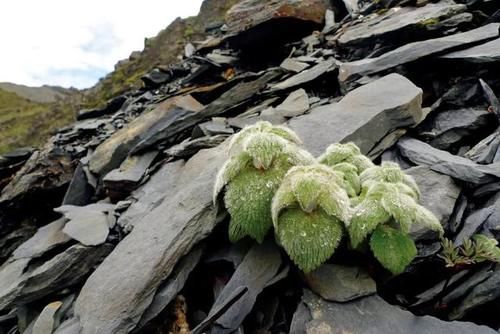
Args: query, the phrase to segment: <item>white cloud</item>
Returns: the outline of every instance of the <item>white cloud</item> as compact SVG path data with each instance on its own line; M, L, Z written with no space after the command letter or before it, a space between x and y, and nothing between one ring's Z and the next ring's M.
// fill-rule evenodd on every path
M177 17L185 17L197 14L202 0L143 0L139 1L121 0L14 0L0 3L0 82L5 81L34 86L46 84L83 88L91 86L101 77L112 70L117 61L128 57L133 50L142 50L145 37L153 37Z

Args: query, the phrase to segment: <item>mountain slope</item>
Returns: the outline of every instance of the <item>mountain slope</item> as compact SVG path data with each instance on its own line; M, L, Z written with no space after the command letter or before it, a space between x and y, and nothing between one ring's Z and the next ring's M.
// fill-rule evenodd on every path
M59 100L64 99L75 92L77 89L69 89L61 87L55 86L50 86L46 85L38 87L32 87L6 82L0 82L0 89L9 92L17 94L19 96L34 102L47 103L55 102Z
M115 66L115 70L103 78L93 87L86 91L86 106L91 107L101 105L110 98L129 89L140 87L141 85L140 77L158 65L162 65L166 66L174 63L178 61L178 57L183 54L183 49L187 42L203 40L207 36L205 30L213 26L222 25L224 22L224 16L227 10L239 0L205 0L202 4L198 15L184 19L178 18L171 23L168 27L158 33L156 37L145 39L145 43L144 50L140 52L133 52L129 58L118 62Z
M46 103L34 102L10 92L0 89L0 154L19 147L26 146L37 146L44 141L50 136L51 132L73 121L73 105L69 98L59 102Z

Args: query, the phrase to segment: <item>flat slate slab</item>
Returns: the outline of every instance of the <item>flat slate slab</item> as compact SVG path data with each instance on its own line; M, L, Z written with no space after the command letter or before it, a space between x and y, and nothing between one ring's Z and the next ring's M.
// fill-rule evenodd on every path
M431 39L407 44L403 46L374 58L368 58L356 61L341 64L339 71L339 79L342 81L347 81L354 78L365 75L369 75L393 68L399 65L405 64L420 58L455 48L457 47L479 42L499 36L499 31L500 23L493 23L476 29L465 32L439 38ZM432 5L428 5L422 8L426 8ZM490 45L485 49L491 49ZM483 50L479 52L487 52L487 50ZM497 48L496 52L498 55L499 52Z
M356 44L360 44L377 40L397 33L401 33L406 29L416 28L419 25L423 26L426 21L444 19L465 11L466 7L463 5L458 5L451 1L441 1L437 3L432 3L417 9L413 7L395 7L382 14L376 14L369 17L361 23L346 28L344 33L339 37L338 41L340 45Z
M304 293L303 300L309 309L313 319L306 324L306 333L329 333L333 334L354 333L387 334L420 334L424 333L441 334L493 334L498 332L488 327L476 325L468 322L446 322L430 316L419 317L396 306L390 305L377 295L367 297L346 303L327 302L307 290Z
M212 205L212 188L217 172L226 159L226 145L222 144L217 148L201 151L188 161L171 179L171 184L165 186L166 196L162 203L141 219L129 235L123 239L89 278L83 287L75 305L75 313L79 318L82 329L81 334L114 333L126 333L136 326L144 312L151 303L158 288L162 282L172 271L178 260L189 252L191 248L210 233L217 223L216 215L217 211ZM178 185L182 191L168 191Z
M422 100L422 90L400 74L391 74L368 84L360 87L348 93L340 102L315 108L308 114L294 119L289 122L290 128L295 131L304 142L307 149L316 156L320 154L332 143L352 141L358 145L364 154L370 152L382 138L396 129L413 126L419 123L424 117L421 106Z
M448 152L437 149L419 140L411 138L403 138L398 141L397 145L402 155L417 165L424 165L428 166L433 170L470 183L477 184L482 184L490 182L500 177L500 164L480 165L466 158L454 155Z
M470 48L463 50L452 52L442 56L441 58L450 59L457 59L470 62L477 63L484 63L500 61L500 38L495 39L495 40Z

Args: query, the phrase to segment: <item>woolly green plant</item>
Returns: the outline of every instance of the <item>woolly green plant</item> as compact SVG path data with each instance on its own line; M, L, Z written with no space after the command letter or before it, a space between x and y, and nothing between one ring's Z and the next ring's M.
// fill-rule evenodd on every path
M370 235L370 247L374 255L383 266L395 274L401 273L417 254L417 250L413 241L408 235L412 224L418 224L437 231L442 235L443 229L437 218L427 209L419 205L413 196L414 192L408 190L408 186L397 183L370 181L362 201L354 208L354 212L348 227L351 243L354 248L358 248Z
M476 234L470 239L464 240L462 246L455 247L451 240L443 238L442 243L442 252L439 256L445 261L447 267L453 267L462 265L466 265L488 261L500 263L500 249L498 246L498 241L481 234Z
M350 142L345 144L337 143L330 145L322 155L318 157L318 161L323 164L327 165L331 167L341 163L348 163L355 166L357 168L358 174L369 168L374 166L373 162L367 157L362 154L359 148L356 144Z
M295 134L286 128L269 126L271 123L261 122L252 127L246 128L232 139L229 150L230 156L219 172L214 189L214 204L216 201L219 193L226 186L224 198L225 205L231 217L229 228L229 237L232 242L236 242L246 236L250 236L261 243L272 226L271 209L271 201L274 193L278 188L286 172L293 166L313 163L315 158L294 144L299 141Z
M296 265L306 273L315 269L333 255L343 235L343 225L349 221L350 213L350 201L348 195L342 186L343 180L340 174L323 165L317 165L292 167L287 174L272 201L272 217L277 240L282 246Z

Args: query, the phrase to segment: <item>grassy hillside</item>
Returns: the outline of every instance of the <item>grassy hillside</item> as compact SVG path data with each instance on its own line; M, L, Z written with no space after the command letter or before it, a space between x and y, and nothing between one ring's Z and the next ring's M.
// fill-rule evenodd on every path
M25 98L31 101L43 103L49 103L59 101L66 98L74 93L77 90L73 88L69 89L61 87L53 86L49 86L45 85L40 87L32 87L6 82L0 82L0 89L9 92L14 93L21 97Z
M70 102L40 103L31 101L12 93L0 89L0 154L4 153L15 148L25 146L38 146L42 143L49 137L51 132L56 129L72 122L74 113Z
M110 98L115 96L120 93L132 88L141 86L140 77L158 65L169 65L178 61L178 56L183 54L184 46L191 41L200 41L205 39L207 35L205 29L218 23L222 24L227 10L239 0L205 0L202 5L198 16L188 18L184 19L178 18L166 28L158 33L156 37L145 40L144 50L138 53L134 52L132 56L128 59L120 62L115 66L115 70L99 81L97 85L87 91L85 100L87 107L92 107L100 105Z

